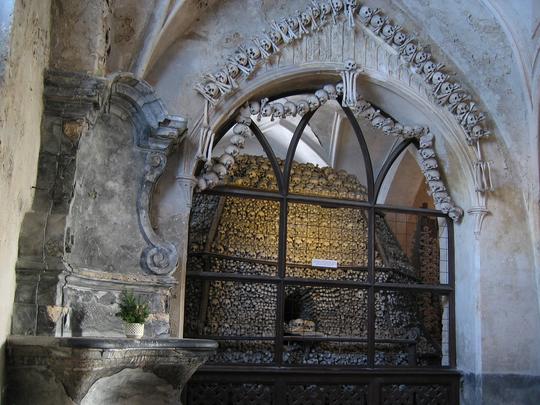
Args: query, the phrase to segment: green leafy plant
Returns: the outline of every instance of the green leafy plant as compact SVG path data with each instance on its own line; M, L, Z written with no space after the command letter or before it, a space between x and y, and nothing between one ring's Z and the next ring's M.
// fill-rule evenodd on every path
M119 303L120 311L115 315L121 318L124 322L129 323L144 323L148 317L150 312L147 303L142 302L140 298L138 299L134 296L133 291L129 291L123 290Z

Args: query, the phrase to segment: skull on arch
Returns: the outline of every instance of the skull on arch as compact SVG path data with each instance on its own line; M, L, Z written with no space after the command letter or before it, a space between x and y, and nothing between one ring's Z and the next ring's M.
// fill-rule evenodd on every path
M394 35L393 40L394 44L398 46L402 45L407 39L407 37L403 32L399 31Z
M323 88L327 93L329 97L329 99L334 99L334 101L337 97L337 92L336 87L332 84L328 84L323 87Z
M361 20L364 24L367 24L372 16L373 15L373 11L370 7L366 6L362 6L359 11L359 15Z
M219 70L215 75L216 80L220 82L220 83L227 84L228 82L228 77L227 73L223 70Z
M343 8L343 4L342 0L333 0L331 1L333 9L337 12L341 11Z
M390 24L386 24L382 29L382 35L386 40L390 39L394 35L396 30L394 26Z
M285 110L284 105L278 102L272 104L272 119L276 118L280 118L284 117L284 112Z
M315 91L315 95L318 99L321 105L326 103L327 102L329 98L329 94L323 89L322 89Z
M290 101L286 101L284 105L284 110L285 116L292 116L292 117L296 116L297 112L297 108L296 104Z
M260 111L260 103L257 101L251 101L250 103L249 101L249 106L250 114L253 115L257 115Z
M347 60L346 60L344 64L345 70L350 71L352 71L356 69L357 67L355 60L349 59Z
M314 95L311 95L307 97L307 102L311 111L315 111L321 104L319 99Z
M252 60L256 60L260 58L261 57L261 53L259 48L258 47L254 45L250 45L247 49L247 53L250 59L251 58Z
M447 76L447 75L439 71L438 71L434 73L431 79L432 84L434 85L438 85L442 83L446 80Z
M219 89L215 83L208 82L210 83L206 83L204 87L205 92L211 97L213 98L217 98L219 95Z
M377 14L373 16L370 21L370 26L374 29L378 29L383 25L385 21L383 17L378 14Z
M297 114L300 116L302 116L306 114L310 109L310 107L307 101L305 100L299 100L297 103Z
M229 75L233 78L236 78L240 72L238 67L234 64L233 63L229 63L228 65L227 63L227 71Z
M243 66L247 66L248 64L248 57L245 52L241 51L237 51L234 56L235 61L239 64Z
M342 96L344 93L344 84L345 83L341 82L336 85L336 91L338 96Z

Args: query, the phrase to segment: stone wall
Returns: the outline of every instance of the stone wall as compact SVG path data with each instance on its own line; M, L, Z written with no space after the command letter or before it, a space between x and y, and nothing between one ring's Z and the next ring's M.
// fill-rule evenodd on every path
M7 0L0 3L0 194L3 206L0 212L0 284L1 288L0 301L0 388L2 385L4 370L3 361L5 337L9 334L15 285L15 263L17 256L17 244L20 226L24 214L31 206L34 190L40 141L40 126L42 110L43 72L48 62L50 11L50 0L31 1Z

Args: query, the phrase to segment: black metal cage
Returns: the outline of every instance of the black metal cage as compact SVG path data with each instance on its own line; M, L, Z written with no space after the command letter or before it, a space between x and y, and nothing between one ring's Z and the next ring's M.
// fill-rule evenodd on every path
M304 115L295 129L284 160L278 159L262 131L253 121L250 128L265 153L273 174L274 185L265 189L229 185L219 186L208 192L196 192L193 211L199 216L190 223L204 238L201 242L191 233L187 277L185 336L213 339L220 343L221 351L195 374L184 392L184 403L188 405L207 404L457 404L459 375L455 370L454 253L452 221L440 211L423 207L389 205L377 202L384 181L394 163L415 141L406 140L394 146L376 175L360 124L350 109L341 106L353 130L362 153L365 176L362 198L291 192L291 178L297 146L315 111ZM264 204L265 226L259 228L258 234L242 234L246 244L257 244L261 234L268 254L260 258L240 253L230 248L211 249L224 208L237 212L241 204ZM333 268L320 267L313 260L314 252L329 256L335 251L347 259ZM311 230L326 235L328 242L317 239L317 246L303 254ZM239 217L250 223L259 219L244 211ZM302 223L294 223L290 213L302 211ZM302 262L290 259L296 248ZM354 249L362 249L362 259L354 253ZM305 238L303 246L294 241L299 237ZM233 223L230 233L240 233ZM224 128L217 138L223 137L229 128ZM363 235L354 234L360 228Z

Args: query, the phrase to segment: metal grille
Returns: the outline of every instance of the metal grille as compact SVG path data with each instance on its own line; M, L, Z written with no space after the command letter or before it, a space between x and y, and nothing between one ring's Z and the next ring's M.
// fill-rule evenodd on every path
M184 394L186 405L219 404L371 404L457 404L458 376L451 368L455 366L454 319L453 230L451 221L441 212L427 208L387 207L376 203L384 179L394 162L413 140L407 140L394 148L375 179L366 143L351 111L344 108L358 139L364 157L366 185L351 175L294 162L295 150L312 113L306 114L297 126L284 161L276 158L267 141L255 123L250 126L268 157L246 156L237 159L226 185L208 192L195 194L190 230L186 296L185 336L218 340L220 347L216 355L193 377ZM312 259L335 259L337 269L313 266ZM305 185L305 179L316 175L323 178ZM340 185L333 188L330 179Z

